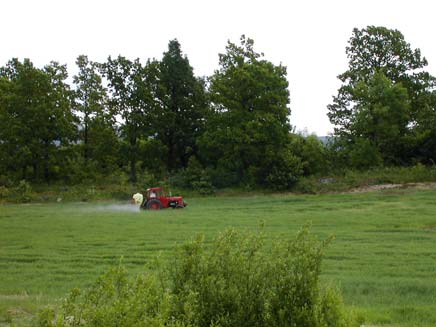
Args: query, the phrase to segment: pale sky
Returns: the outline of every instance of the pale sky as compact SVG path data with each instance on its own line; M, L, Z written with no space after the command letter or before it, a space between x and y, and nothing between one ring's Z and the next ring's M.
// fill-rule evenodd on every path
M67 65L71 77L76 71L75 60L79 54L86 54L92 61L104 62L109 55L116 56L120 54L131 59L139 58L144 62L149 58L161 59L162 53L167 50L168 41L177 37L197 76L210 76L218 67L218 53L223 53L228 39L237 44L242 33L255 40L255 51L264 53L267 60L287 66L291 98L291 123L298 130L306 129L321 136L334 131L326 115L327 107L340 84L336 77L348 68L345 49L354 27L363 28L369 25L383 26L401 31L412 48L419 48L429 63L426 70L436 76L436 0L358 0L267 0L232 0L166 0L152 1L120 0L0 0L0 66L5 65L12 57L29 58L39 68L53 60Z

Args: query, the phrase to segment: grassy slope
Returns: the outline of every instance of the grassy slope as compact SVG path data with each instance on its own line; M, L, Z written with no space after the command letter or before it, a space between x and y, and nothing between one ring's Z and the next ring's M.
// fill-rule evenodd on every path
M111 265L117 264L121 256L132 273L139 272L160 250L164 256L169 255L175 244L202 232L209 239L227 227L255 228L263 219L268 237L293 237L297 229L307 222L313 222L313 232L323 238L333 234L336 238L327 251L323 272L323 279L340 285L344 293L346 303L363 313L369 322L376 324L402 324L406 326L436 326L436 208L436 191L397 190L373 193L306 196L283 195L228 198L224 197L192 199L187 209L140 213L112 210L104 204L70 204L16 205L0 206L0 325L4 324L9 315L26 319L42 305L55 302L74 286L86 287Z

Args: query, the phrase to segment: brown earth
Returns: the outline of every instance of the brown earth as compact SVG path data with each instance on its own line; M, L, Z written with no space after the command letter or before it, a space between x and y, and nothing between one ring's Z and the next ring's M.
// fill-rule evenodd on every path
M359 187L354 189L350 190L351 193L358 193L374 191L386 190L393 189L417 189L421 190L430 189L435 189L436 187L436 183L432 182L433 183L416 183L394 184L385 184L371 185Z

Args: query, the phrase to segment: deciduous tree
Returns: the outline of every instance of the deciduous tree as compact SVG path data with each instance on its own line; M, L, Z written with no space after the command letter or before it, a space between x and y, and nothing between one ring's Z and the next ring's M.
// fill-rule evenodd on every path
M182 53L180 43L176 40L171 40L168 45L168 51L165 52L161 61L154 63L155 73L156 96L158 101L155 113L154 126L156 133L156 137L166 148L166 166L169 171L182 167L186 167L191 156L197 154L197 139L204 129L207 106L204 83L201 79L194 76L193 70L186 55Z
M88 166L88 160L98 161L103 163L108 161L108 157L114 156L113 143L109 141L116 138L114 126L115 124L114 117L109 109L108 103L107 90L103 87L102 78L98 70L98 64L91 61L84 55L80 55L76 61L79 71L73 78L73 83L77 86L74 92L75 100L75 109L80 115L80 139L82 143L85 165ZM104 143L111 143L111 147L105 147L106 153L102 151Z
M215 115L211 116L209 129L201 140L210 157L220 165L224 166L229 170L236 172L241 180L250 184L274 184L274 171L280 172L279 178L287 187L300 172L300 168L296 169L297 161L289 151L289 135L291 127L289 123L289 93L285 67L281 65L276 65L262 58L263 54L255 52L253 48L254 41L242 35L240 46L229 42L226 48L226 53L220 54L219 58L220 67L210 79L210 95Z
M124 154L130 166L130 181L135 183L137 180L137 165L140 158L139 150L140 138L151 135L152 113L155 107L151 85L148 79L147 69L143 67L138 59L132 61L124 57L120 56L113 60L110 56L106 63L102 65L104 73L108 81L111 97L110 104L116 114L122 119L121 130L126 146Z
M335 126L335 133L350 142L356 144L358 138L366 138L380 152L384 154L387 147L393 149L399 146L403 149L407 148L407 144L398 144L399 139L410 142L410 138L416 133L418 127L424 124L425 120L422 115L423 109L430 105L428 96L435 84L434 78L422 69L427 65L427 61L421 54L419 49L412 49L399 31L381 27L370 26L360 30L355 28L346 48L346 53L349 60L349 69L338 77L342 83L337 95L333 99L333 103L328 106L330 120ZM387 162L404 162L408 160L407 151L390 151L384 158Z
M60 148L68 144L74 138L75 126L75 118L71 111L71 93L65 81L67 77L66 66L53 62L42 69L35 68L30 60L26 59L22 62L17 59L12 59L7 65L0 70L0 102L1 106L0 113L0 148L8 171L14 172L17 178L50 181L53 177L65 158L61 156Z

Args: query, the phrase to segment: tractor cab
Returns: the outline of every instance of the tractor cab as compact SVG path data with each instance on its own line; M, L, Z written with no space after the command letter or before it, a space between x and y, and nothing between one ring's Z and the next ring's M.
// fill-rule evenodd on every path
M187 203L183 199L182 197L178 197L166 196L163 188L159 187L151 188L146 190L144 199L140 207L141 209L158 210L165 208L182 208L186 207Z
M160 199L161 197L165 197L165 193L163 189L161 188L148 188L146 192L146 198L149 199Z

